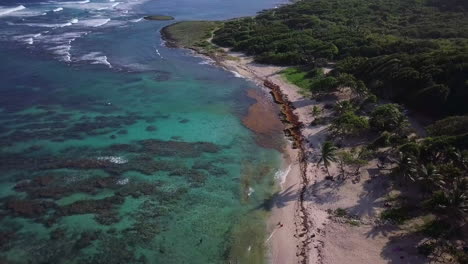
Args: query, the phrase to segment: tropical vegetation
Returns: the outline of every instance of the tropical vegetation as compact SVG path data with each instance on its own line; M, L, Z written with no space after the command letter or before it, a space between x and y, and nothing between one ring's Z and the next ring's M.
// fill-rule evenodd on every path
M325 89L339 85L338 78L343 75L352 81L352 87L371 91L380 96L435 115L468 114L468 21L466 1L453 0L304 0L280 8L264 11L254 18L243 18L226 22L215 34L213 42L253 56L259 62L281 65L301 65L300 70L308 81L296 80L313 89ZM337 64L331 76L321 76L316 69L331 61Z

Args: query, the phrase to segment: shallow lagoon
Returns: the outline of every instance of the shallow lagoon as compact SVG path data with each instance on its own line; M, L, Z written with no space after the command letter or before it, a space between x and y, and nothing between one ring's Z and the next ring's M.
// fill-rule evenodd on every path
M264 242L265 201L274 189L274 174L279 170L280 154L277 150L263 148L255 144L255 135L241 124L241 120L254 100L247 96L247 89L258 89L254 85L181 50L168 49L160 42L159 29L170 22L138 20L150 12L172 15L178 19L221 19L253 14L260 9L271 7L279 3L269 0L246 4L216 1L150 1L143 3L122 3L113 8L105 1L40 3L36 1L22 4L27 8L0 18L1 81L0 116L0 223L0 259L15 263L223 263L229 260L241 263L262 263L265 255ZM75 18L88 23L74 23L70 26L53 28L39 25L70 21ZM62 5L63 11L49 11ZM8 2L11 7L19 6L14 2ZM70 48L62 47L70 41Z

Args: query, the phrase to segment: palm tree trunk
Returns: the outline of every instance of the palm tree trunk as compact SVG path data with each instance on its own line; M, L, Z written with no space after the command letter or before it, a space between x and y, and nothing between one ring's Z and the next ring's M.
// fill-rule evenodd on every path
M327 172L329 178L332 179L332 177L329 172L328 166L325 164L324 163L325 167L325 168Z

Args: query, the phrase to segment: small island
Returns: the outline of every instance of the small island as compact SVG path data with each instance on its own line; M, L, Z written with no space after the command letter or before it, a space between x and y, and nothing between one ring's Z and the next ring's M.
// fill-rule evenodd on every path
M144 19L146 20L161 21L174 20L174 17L165 15L148 15L150 16L145 16Z

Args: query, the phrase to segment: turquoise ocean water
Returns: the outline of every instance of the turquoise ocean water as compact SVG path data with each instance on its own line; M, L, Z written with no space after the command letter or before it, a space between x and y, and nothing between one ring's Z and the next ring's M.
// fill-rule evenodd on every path
M164 14L175 16L177 21L198 19L217 20L249 15L283 3L277 0L241 1L210 0L110 1L33 1L1 0L0 8L0 263L262 263L265 259L264 237L266 212L265 203L275 188L275 174L280 170L281 156L278 150L263 148L255 143L255 134L242 125L241 120L255 101L247 96L247 89L258 89L251 83L213 65L205 59L191 55L189 51L166 48L159 34L159 29L173 22L142 21L143 15Z

